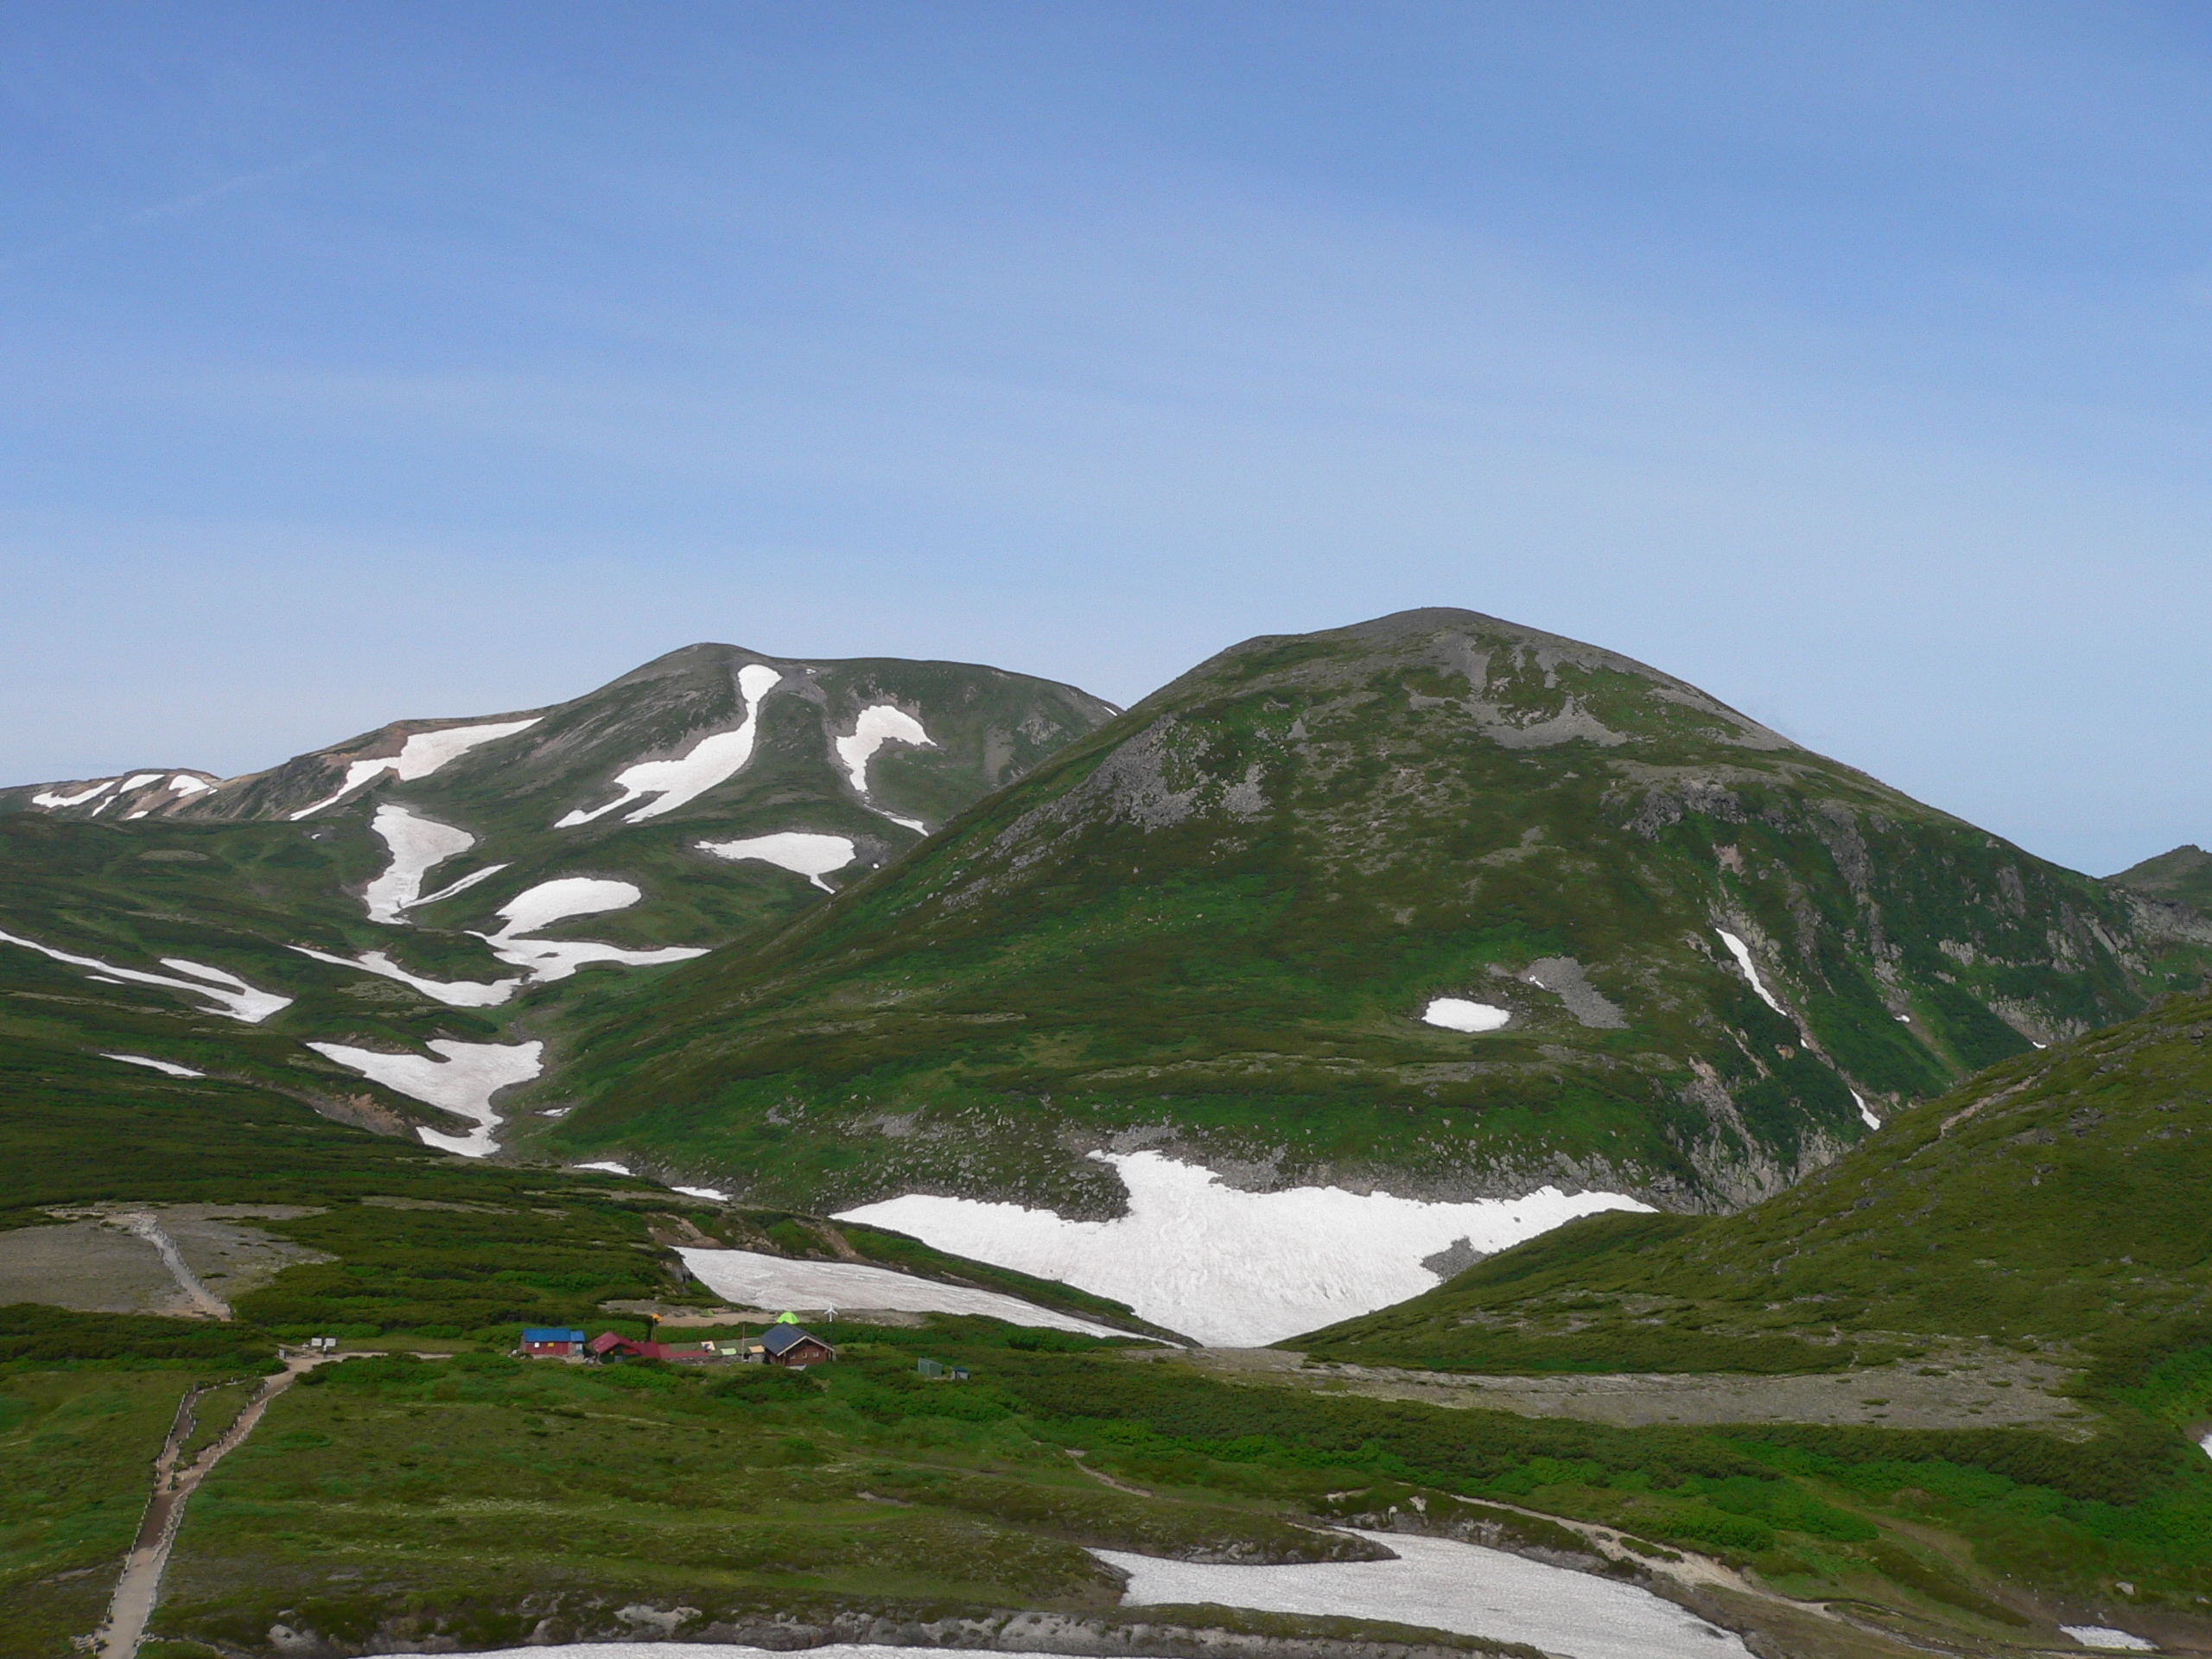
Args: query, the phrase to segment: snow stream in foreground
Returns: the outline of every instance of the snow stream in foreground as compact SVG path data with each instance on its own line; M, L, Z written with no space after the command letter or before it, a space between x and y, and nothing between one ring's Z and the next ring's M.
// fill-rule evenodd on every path
M1091 1554L1131 1575L1122 1605L1209 1604L1265 1611L1364 1618L1531 1644L1547 1652L1581 1659L1750 1659L1741 1640L1648 1591L1453 1540L1393 1533L1363 1532L1399 1555L1398 1560L1230 1566L1177 1561L1100 1549Z
M1015 1204L913 1194L843 1211L839 1217L906 1231L938 1249L1060 1281L1126 1303L1143 1318L1211 1344L1257 1347L1367 1313L1434 1288L1443 1276L1422 1262L1461 1243L1492 1254L1580 1216L1611 1210L1649 1211L1649 1206L1621 1194L1589 1192L1571 1198L1548 1185L1518 1199L1432 1202L1317 1186L1254 1193L1226 1186L1212 1171L1147 1152L1090 1154L1116 1167L1129 1192L1129 1213L1109 1222L1076 1221Z
M501 1089L533 1079L540 1074L543 1042L531 1041L518 1045L474 1044L439 1038L427 1044L442 1059L407 1053L391 1053L329 1043L310 1042L305 1046L399 1093L475 1122L480 1126L465 1136L453 1136L419 1125L416 1130L423 1143L468 1157L484 1157L498 1148L492 1134L499 1122L491 1097Z
M620 792L615 799L591 810L573 810L556 822L556 829L581 826L651 795L658 798L628 814L626 822L639 822L676 810L733 776L748 763L757 739L760 706L767 693L785 677L780 672L759 663L741 669L738 680L744 715L735 729L702 738L680 758L637 763L616 775L613 784Z
M0 943L11 944L39 952L56 961L92 971L89 976L111 982L138 982L190 993L213 1003L217 1011L246 1023L257 1023L290 1004L294 999L256 989L228 972L176 958L162 958L162 965L194 976L188 980L118 967L97 958L75 955L0 931Z
M925 1278L857 1263L801 1262L740 1250L683 1248L678 1251L691 1273L721 1297L759 1308L823 1309L834 1306L987 1316L1023 1326L1052 1328L1095 1336L1116 1337L1129 1333L1037 1306L1010 1295L944 1284Z

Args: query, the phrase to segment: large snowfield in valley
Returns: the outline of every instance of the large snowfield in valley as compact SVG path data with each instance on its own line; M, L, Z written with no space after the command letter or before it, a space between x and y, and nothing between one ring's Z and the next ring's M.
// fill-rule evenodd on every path
M1070 1284L1129 1305L1141 1317L1213 1345L1263 1345L1421 1294L1441 1281L1422 1261L1463 1242L1491 1254L1579 1217L1609 1210L1649 1210L1625 1195L1591 1192L1571 1197L1548 1186L1517 1199L1433 1202L1317 1186L1254 1193L1227 1186L1210 1170L1148 1152L1091 1154L1116 1166L1129 1192L1129 1213L1109 1222L1068 1221L1053 1211L1014 1205L915 1193L844 1211L838 1218L878 1224L917 1236L935 1248Z
M1584 1659L1750 1659L1740 1639L1643 1589L1453 1540L1402 1534L1361 1533L1397 1554L1398 1560L1249 1566L1184 1562L1096 1548L1090 1553L1131 1575L1122 1605L1211 1604L1258 1611L1370 1619L1528 1643L1547 1653Z
M857 1263L804 1262L732 1249L683 1249L679 1251L688 1268L702 1283L724 1299L760 1308L810 1311L836 1307L986 1316L1023 1326L1051 1328L1100 1337L1126 1336L1129 1333L1042 1307L1006 1294L944 1284L928 1279Z

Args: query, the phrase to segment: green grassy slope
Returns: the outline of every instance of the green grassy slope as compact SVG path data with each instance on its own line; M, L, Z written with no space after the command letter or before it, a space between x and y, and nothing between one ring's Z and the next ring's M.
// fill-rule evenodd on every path
M2030 1345L2095 1367L2129 1366L2212 1340L2212 1230L2205 1223L2204 1194L2212 1188L2212 992L2171 997L2137 1018L1982 1072L1961 1090L1905 1112L1868 1143L1778 1198L1727 1218L1608 1216L1573 1224L1474 1266L1428 1294L1287 1344L1328 1358L1474 1370L1695 1370L1827 1369L1940 1335ZM2187 1408L2212 1414L2212 1391Z
M1451 1531L1499 1545L1593 1554L1557 1517L1624 1531L1644 1560L1695 1548L1802 1599L1846 1603L1855 1622L1956 1651L1993 1656L2056 1646L2056 1622L2115 1622L2202 1638L2212 1466L2169 1436L2130 1430L2077 1445L2028 1434L1614 1427L1226 1385L1173 1362L1141 1363L1080 1338L1010 1332L987 1321L945 1320L930 1331L848 1331L838 1363L808 1374L530 1365L475 1351L449 1361L353 1360L293 1389L194 1500L155 1625L162 1659L271 1651L274 1625L368 1650L441 1638L465 1648L626 1635L620 1608L679 1609L671 1635L863 1634L874 1618L911 1627L951 1618L995 1626L1017 1608L1114 1621L1112 1586L1080 1547L1245 1560L1322 1560L1363 1547L1305 1528L1332 1524ZM0 1395L36 1387L58 1402L112 1389L109 1370L0 1376ZM1285 1637L1382 1632L1197 1611L1165 1618ZM1795 1624L1785 1651L1807 1656L1876 1652L1840 1623L1823 1636ZM966 1364L969 1383L925 1382L913 1369L919 1356ZM0 1651L60 1655L59 1642L16 1642ZM1763 1610L1738 1599L1731 1611L1756 1628Z
M547 1138L562 1150L681 1167L769 1199L826 1205L920 1187L1114 1213L1119 1185L1081 1152L1131 1128L1166 1125L1171 1150L1269 1170L1274 1179L1366 1180L1439 1198L1521 1192L1545 1179L1637 1191L1669 1209L1725 1208L1767 1195L1862 1135L1853 1090L1886 1112L2009 1054L2122 1017L2194 973L2212 943L2147 937L2122 898L1781 739L1673 678L1599 650L1456 611L1416 613L1318 635L1255 640L1220 655L957 819L912 855L769 941L677 969L613 1012L568 1079L588 1102ZM1419 1022L1428 998L1457 994L1509 1009L1510 1027L1471 1038ZM1744 937L1787 1014L1765 1006L1721 946L1717 927Z
M1142 1363L1077 1338L951 1319L919 1332L839 1325L845 1358L810 1379L517 1365L496 1357L524 1320L639 1327L597 1313L603 1300L698 1298L669 1274L664 1239L685 1224L749 1247L834 1254L812 1218L693 1203L623 1179L467 1163L344 1127L249 1083L100 1077L36 1048L0 1089L0 1225L38 1225L54 1205L217 1201L302 1204L314 1213L253 1224L329 1254L239 1298L235 1325L0 1309L0 1443L41 1459L0 1503L0 1653L60 1656L92 1623L145 1491L146 1465L182 1384L265 1367L274 1337L334 1332L376 1347L461 1350L461 1362L355 1361L287 1396L194 1501L156 1626L159 1659L270 1651L273 1624L387 1644L441 1634L467 1645L512 1644L534 1630L621 1636L620 1607L699 1608L691 1623L853 1630L837 1620L999 1618L1016 1607L1121 1619L1081 1544L1293 1560L1326 1543L1284 1523L1421 1522L1541 1548L1573 1544L1501 1503L1721 1554L1796 1595L1848 1600L1863 1620L1957 1643L2034 1643L2056 1618L2110 1623L2148 1607L2183 1614L2212 1589L2212 1468L2174 1432L2212 1410L2212 1351L2107 1357L2107 1430L2085 1444L2016 1432L1954 1434L1822 1430L1642 1430L1224 1385L1176 1362ZM892 1236L855 1227L845 1242L886 1264L1020 1289ZM919 1356L968 1363L973 1384L921 1384L912 1372ZM1243 1619L1257 1634L1377 1636L1374 1630ZM2089 1078L2124 1055L2088 1039L2073 1063ZM1154 1497L1136 1498L1083 1475L1067 1451ZM1870 1652L1790 1640L1791 1653Z
M778 666L784 677L760 703L751 760L736 775L675 811L633 823L619 814L563 830L556 819L613 798L613 778L639 760L682 753L745 717L736 676L757 654L699 645L668 656L411 781L386 774L300 822L290 816L332 795L359 758L389 755L436 722L405 721L220 787L172 799L165 773L137 792L43 808L30 788L0 791L0 933L130 970L178 975L160 963L171 957L232 974L294 1004L254 1026L221 1018L188 992L96 978L97 969L54 963L21 943L0 942L0 991L16 1030L61 1033L56 1014L89 1020L87 1046L111 1047L359 1107L356 1117L401 1131L417 1122L454 1133L467 1127L305 1050L308 1040L421 1054L439 1037L472 1043L544 1040L548 1071L557 1074L570 1025L602 1020L657 970L597 965L493 1007L461 1007L350 964L371 951L429 981L493 982L516 977L476 934L497 930L500 906L537 882L577 875L626 881L641 893L635 905L556 925L549 937L602 940L631 948L715 945L791 918L827 896L800 875L764 862L720 860L698 844L794 830L849 838L857 859L833 884L896 858L920 837L886 812L934 822L956 812L1109 716L1109 707L1071 688L976 665L879 659ZM369 919L361 895L392 856L371 824L386 804L469 832L476 844L431 869L429 892L499 865L497 874L392 925ZM922 720L931 745L886 743L868 770L868 795L857 794L833 747L868 707L888 703ZM348 960L316 962L293 946ZM557 1078L538 1085L557 1101Z
M2185 904L2208 915L2212 915L2212 855L2195 844L2185 844L2167 853L2144 861L2106 880L2110 885L2160 899Z

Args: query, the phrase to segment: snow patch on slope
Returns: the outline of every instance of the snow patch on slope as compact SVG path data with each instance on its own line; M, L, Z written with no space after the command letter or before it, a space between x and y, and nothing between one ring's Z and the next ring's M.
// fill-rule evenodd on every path
M836 739L834 747L855 789L865 805L889 820L921 833L927 833L925 823L893 814L872 802L866 773L872 758L886 741L893 741L918 747L937 747L920 721L892 704L877 704L867 707L859 715L853 734Z
M2093 1649L2110 1651L2155 1652L2158 1649L2152 1643L2125 1631L2107 1627L2091 1625L2060 1625L2060 1629L2082 1646Z
M734 775L749 761L756 742L760 703L767 693L785 677L779 671L754 663L741 670L738 678L744 713L741 724L734 730L701 739L685 755L674 760L639 762L618 773L613 783L622 791L613 801L588 811L575 809L556 822L556 828L583 825L651 794L659 797L627 815L626 822L640 822L679 808Z
M31 797L34 804L48 809L73 807L94 798L113 787L116 780L108 779L75 795L66 796L52 791L42 791Z
M365 889L362 897L370 919L385 925L401 925L403 912L420 902L423 880L430 868L474 846L476 838L466 830L416 816L403 805L380 804L371 825L375 833L385 841L391 855L391 863Z
M1425 1024L1464 1033L1478 1033L1498 1029L1509 1023L1511 1016L1508 1010L1479 1001L1449 997L1433 999L1426 1007L1421 1017Z
M307 947L291 946L295 951L327 964L359 970L403 983L448 1006L474 1007L500 1007L529 981L527 976L499 982L442 982L416 976L398 966L385 951L370 951L357 958L346 958Z
M1863 1122L1869 1129L1878 1129L1881 1128L1881 1121L1872 1110L1855 1089L1850 1089L1850 1092Z
M494 934L480 934L500 959L527 969L534 980L549 982L570 977L581 966L599 961L634 966L661 964L687 960L708 954L703 947L675 947L642 951L594 941L547 941L526 937L563 919L628 907L642 899L642 891L631 883L599 878L566 877L538 884L509 901L499 912L507 925Z
M1432 1202L1316 1186L1253 1193L1226 1186L1212 1171L1150 1152L1090 1154L1116 1167L1129 1192L1129 1213L1109 1222L1068 1221L1048 1209L916 1193L843 1211L839 1218L882 1225L916 1236L936 1248L1075 1286L1130 1305L1141 1317L1213 1344L1262 1345L1375 1310L1433 1288L1441 1278L1421 1262L1463 1241L1486 1253L1508 1248L1574 1217L1610 1210L1649 1211L1649 1206L1619 1193L1587 1192L1571 1198L1548 1186L1518 1199Z
M194 1079L205 1077L206 1073L174 1063L148 1057L115 1052L102 1052L101 1058L154 1069L173 1077Z
M802 875L824 892L832 891L822 876L849 866L858 854L855 842L847 837L814 832L785 831L751 838L717 842L702 841L696 844L701 851L732 861L751 860L766 862Z
M1716 933L1736 960L1758 997L1771 1009L1789 1018L1788 1012L1764 984L1745 941L1726 929L1715 929Z
M801 1262L740 1250L683 1248L678 1253L695 1276L725 1300L757 1307L824 1308L832 1306L981 1315L1025 1326L1050 1328L1112 1338L1129 1334L997 1293L948 1285L914 1275L855 1263Z
M403 781L411 781L430 775L470 748L521 731L538 722L537 716L521 721L450 728L410 735L396 756L354 761L349 765L344 783L333 795L289 815L294 822L312 816L390 770Z
M417 1126L423 1143L469 1157L483 1157L498 1149L493 1134L499 1121L491 1097L501 1089L533 1079L541 1072L542 1042L531 1041L518 1045L474 1044L439 1038L427 1044L442 1059L412 1054L385 1052L336 1044L309 1042L306 1046L402 1094L475 1122L479 1127L466 1136L454 1136Z
M349 959L299 945L290 948L315 960L369 973L409 985L449 1007L500 1007L528 984L563 980L590 963L608 962L632 966L664 964L706 955L704 948L677 947L641 951L595 941L548 941L528 937L563 919L628 907L642 899L641 890L630 883L599 878L567 876L536 885L508 902L499 913L506 924L497 933L479 933L499 960L525 970L519 977L495 982L442 982L411 974L379 950ZM455 892L493 871L478 872L447 891Z
M190 981L119 967L96 958L75 955L0 931L0 943L11 944L41 953L53 959L90 970L92 977L106 976L111 982L141 983L192 993L215 1004L218 1011L246 1023L257 1023L290 1004L293 999L255 989L232 974L180 959L164 958L162 964L196 976Z
M1209 1604L1264 1611L1363 1618L1529 1644L1549 1654L1594 1659L1750 1659L1740 1638L1641 1588L1446 1538L1363 1531L1358 1534L1395 1552L1396 1560L1250 1566L1179 1561L1100 1548L1091 1554L1129 1575L1122 1606Z

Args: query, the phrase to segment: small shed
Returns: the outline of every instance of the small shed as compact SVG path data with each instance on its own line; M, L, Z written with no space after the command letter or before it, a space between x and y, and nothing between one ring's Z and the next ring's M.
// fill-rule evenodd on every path
M836 1357L835 1349L798 1325L780 1324L772 1325L760 1339L766 1361L770 1363L798 1367L832 1362Z
M586 1335L583 1330L563 1327L524 1327L522 1333L521 1346L524 1353L530 1357L570 1357L581 1356L585 1351Z

